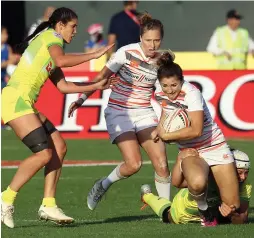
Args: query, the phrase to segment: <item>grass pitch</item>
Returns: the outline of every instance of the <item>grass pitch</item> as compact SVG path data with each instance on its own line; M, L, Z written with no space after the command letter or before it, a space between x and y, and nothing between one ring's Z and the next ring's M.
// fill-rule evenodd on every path
M103 176L108 175L115 166L71 167L65 167L63 170L57 193L57 203L64 210L66 214L75 218L75 223L67 227L61 227L52 223L38 221L37 214L43 195L43 171L41 171L20 191L15 204L15 229L9 229L2 225L2 237L9 238L19 238L34 237L38 238L89 237L98 237L123 238L136 237L141 238L156 237L231 237L254 237L254 198L252 197L250 204L250 223L245 225L226 225L213 228L203 228L198 224L183 225L163 224L150 208L140 211L141 204L140 199L140 186L144 183L151 183L155 192L154 181L154 173L151 165L144 165L140 172L128 179L122 181L113 185L107 193L106 198L101 201L95 211L90 211L86 205L86 197L95 180ZM92 160L101 161L116 160L121 161L120 154L116 147L112 145L106 140L68 140L68 153L66 157L67 160ZM2 131L2 160L21 160L30 154L29 150L16 138L12 131ZM254 163L254 156L253 141L229 141L230 145L247 153ZM1 180L2 190L6 188L17 169L6 169L2 168ZM177 150L175 146L167 146L170 169L172 168L173 162L177 154ZM254 186L254 172L250 171L250 180ZM173 196L177 190L172 188ZM144 154L144 160L148 159Z

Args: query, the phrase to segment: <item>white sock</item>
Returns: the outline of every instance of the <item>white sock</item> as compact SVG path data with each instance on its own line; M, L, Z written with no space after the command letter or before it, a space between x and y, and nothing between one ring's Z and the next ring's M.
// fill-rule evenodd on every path
M125 178L127 177L122 176L120 173L120 168L122 164L122 163L120 164L109 174L107 178L105 178L102 182L102 186L106 191L113 183Z
M207 210L208 206L206 199L204 200L197 200L198 207L199 209L204 211Z
M191 193L190 193L193 198L197 203L199 209L203 211L207 210L208 206L206 198L207 197L207 193L205 192L199 195L194 195Z
M171 179L171 174L170 176L165 178L163 177L161 177L155 173L155 184L158 195L160 197L170 200L170 195Z

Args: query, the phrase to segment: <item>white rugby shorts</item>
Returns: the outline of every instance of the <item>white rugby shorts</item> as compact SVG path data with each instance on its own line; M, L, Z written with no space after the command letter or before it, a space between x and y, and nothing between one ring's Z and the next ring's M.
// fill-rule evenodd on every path
M109 107L107 107L104 112L105 113L105 117L107 129L109 134L111 143L114 143L115 139L120 135L126 132L132 131L136 133L142 130L152 127L156 127L158 124L158 119L154 110L152 109L135 109L123 110L119 110Z
M201 157L207 162L209 166L217 165L222 164L228 164L234 162L234 160L233 155L228 146L227 143L224 143L224 144L216 148L215 149L216 145L208 148L202 149L198 151L200 156Z

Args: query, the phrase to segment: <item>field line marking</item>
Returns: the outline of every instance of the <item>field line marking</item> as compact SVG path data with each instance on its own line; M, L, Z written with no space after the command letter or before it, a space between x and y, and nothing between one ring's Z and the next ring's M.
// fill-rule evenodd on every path
M68 160L64 161L63 167L87 167L106 166L111 166L115 165L115 166L122 162L123 161L102 161L82 160ZM1 164L1 168L4 169L17 169L21 161L2 161ZM151 164L151 161L143 161L142 163L143 165L147 165ZM169 165L170 164L174 163L174 161L168 161Z

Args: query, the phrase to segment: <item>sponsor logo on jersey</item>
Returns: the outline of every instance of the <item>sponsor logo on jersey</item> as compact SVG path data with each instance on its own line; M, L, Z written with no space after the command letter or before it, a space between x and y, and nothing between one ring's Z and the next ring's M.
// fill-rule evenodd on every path
M146 77L143 79L147 82L151 82L155 80L147 77Z
M132 73L128 71L125 71L125 74L132 78L137 79L141 78L139 76Z

